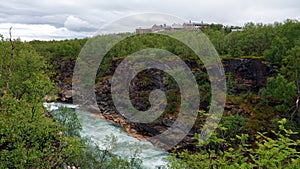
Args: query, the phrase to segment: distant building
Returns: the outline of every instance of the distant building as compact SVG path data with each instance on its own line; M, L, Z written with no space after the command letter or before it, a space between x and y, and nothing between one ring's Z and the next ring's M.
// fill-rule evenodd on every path
M206 23L203 23L203 21L199 23L195 22L189 21L189 23L185 23L183 24L183 28L187 30L193 30L201 28L210 29L210 24Z
M183 25L183 29L187 30L191 30L196 29L196 26L194 24L188 23L184 23Z
M171 28L172 26L172 31L176 31L183 30L183 25L174 23L175 24L172 24Z
M167 24L159 25L155 25L157 24L153 25L151 29L153 33L154 32L168 31L172 30L172 26L166 25Z
M140 28L136 29L136 31L137 34L143 34L150 33L153 31L149 28Z
M140 28L136 29L136 33L139 34L151 33L155 33L165 31L173 31L190 30L194 30L202 28L209 29L211 25L206 23L200 22L195 22L189 21L189 23L178 24L174 23L170 26L165 24L161 25L157 25L155 24L150 28Z
M163 31L162 25L158 26L159 25L154 24L152 27L151 31L154 32L158 32Z
M236 28L238 29L231 29L231 32L237 32L244 31L244 29L240 28Z
M164 30L167 31L171 31L172 27L168 25L164 24L163 27Z

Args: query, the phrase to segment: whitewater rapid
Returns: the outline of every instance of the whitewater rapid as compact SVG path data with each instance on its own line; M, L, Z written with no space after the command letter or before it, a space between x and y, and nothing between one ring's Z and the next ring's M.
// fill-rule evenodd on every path
M113 123L104 119L97 118L93 117L91 113L79 109L78 106L72 104L54 103L44 103L44 106L50 111L55 110L62 106L73 109L75 110L82 127L81 135L84 137L89 137L95 143L99 146L100 149L106 149L107 144L105 144L105 139L109 136L114 136L116 139L116 146L111 153L118 155L125 159L129 159L130 157L134 156L136 150L138 150L138 156L142 161L142 167L146 169L151 169L164 168L167 164L167 160L168 154L165 150L158 148L154 146L149 142L145 141L141 141L129 135L123 130L119 127Z

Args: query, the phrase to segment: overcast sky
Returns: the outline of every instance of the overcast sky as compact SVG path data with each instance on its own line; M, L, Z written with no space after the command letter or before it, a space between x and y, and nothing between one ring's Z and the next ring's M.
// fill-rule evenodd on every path
M221 23L225 25L242 25L250 21L255 22L272 23L275 21L283 21L288 18L293 19L300 19L300 0L203 0L110 0L18 0L2 1L0 4L0 33L8 38L8 30L12 25L13 29L13 34L15 38L19 37L23 40L41 39L39 40L59 39L80 38L93 35L100 28L105 25L122 17L146 12L170 14L187 20L198 21L203 21L207 23ZM164 22L164 20L157 19L152 21L151 25L156 22ZM145 24L145 18L139 17L135 17L136 20L143 20ZM144 24L138 25L144 28ZM133 24L131 27L137 26Z

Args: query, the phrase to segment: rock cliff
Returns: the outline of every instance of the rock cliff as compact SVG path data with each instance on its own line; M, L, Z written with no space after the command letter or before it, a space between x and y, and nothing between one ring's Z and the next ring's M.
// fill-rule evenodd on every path
M139 110L146 110L151 106L148 100L149 94L153 89L160 89L167 93L168 105L165 112L158 119L153 122L148 124L138 123L132 123L120 115L114 106L111 95L110 88L110 82L111 76L118 65L123 60L116 60L112 62L109 72L109 74L101 78L95 85L97 101L101 113L100 117L113 121L124 127L126 131L137 137L143 138L151 137L166 131L173 123L176 118L180 106L180 91L174 80L162 71L151 69L139 73L138 76L133 79L130 89L130 98L135 108ZM223 61L224 68L228 78L228 82L233 81L232 85L228 87L233 94L237 94L244 93L249 91L256 92L265 86L268 78L274 75L274 72L271 66L266 62L260 59L227 59ZM56 78L61 82L59 86L61 90L58 95L59 97L58 101L65 102L72 102L72 77L75 60L66 60L62 61L58 61L58 73ZM198 66L195 60L185 60L186 64L189 66L196 77L198 83L208 83L208 78L202 75L197 75L198 72L205 72L204 67ZM196 142L193 139L194 134L200 132L195 126L180 144L178 146L187 148L192 151L196 148L194 144ZM203 109L205 110L208 105L209 96L206 100L201 100L203 103L199 109ZM156 142L155 144L160 144Z

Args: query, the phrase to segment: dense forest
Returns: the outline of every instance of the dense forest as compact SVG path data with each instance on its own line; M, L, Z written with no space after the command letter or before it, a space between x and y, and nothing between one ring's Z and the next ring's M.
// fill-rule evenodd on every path
M245 24L242 31L232 32L230 27L219 24L212 24L209 29L205 28L200 30L208 37L223 61L233 59L248 59L259 60L269 65L273 72L264 86L256 90L244 90L230 72L226 72L227 84L227 98L224 115L214 134L205 142L197 142L198 136L195 132L195 145L193 149L178 147L171 150L171 155L169 159L171 168L300 168L300 149L299 145L300 119L299 101L300 95L300 22L295 20L287 20L282 23L277 22L273 24L251 23ZM67 166L79 166L83 168L139 168L139 160L134 158L129 162L107 152L98 149L86 138L82 138L79 133L81 127L74 112L64 109L54 112L48 112L43 106L46 96L57 99L59 91L71 87L74 64L81 50L89 39L78 39L58 41L33 41L27 42L1 37L0 54L1 95L0 116L0 168L63 168ZM109 45L111 39L126 38L111 48L104 58L98 70L95 86L101 86L104 80L111 77L117 64L128 55L145 48L157 48L167 50L179 56L186 64L190 66L197 81L201 95L201 105L195 127L200 130L206 118L210 100L210 91L208 75L202 63L192 50L180 42L168 37L168 33L180 36L187 36L188 32L182 32L166 32L166 34L151 34L139 35L130 33L98 36L94 38L106 39ZM165 74L168 85L165 90L168 102L163 118L174 118L178 112L178 97L179 89L172 78ZM137 108L141 103L146 104L139 109L147 109L149 92L145 91L136 100ZM145 81L148 90L154 88L148 87L154 84L146 76L139 79ZM245 111L227 108L231 106L235 106ZM160 121L155 121L153 125L158 125ZM143 88L137 92L143 92ZM150 73L144 72L145 76Z

